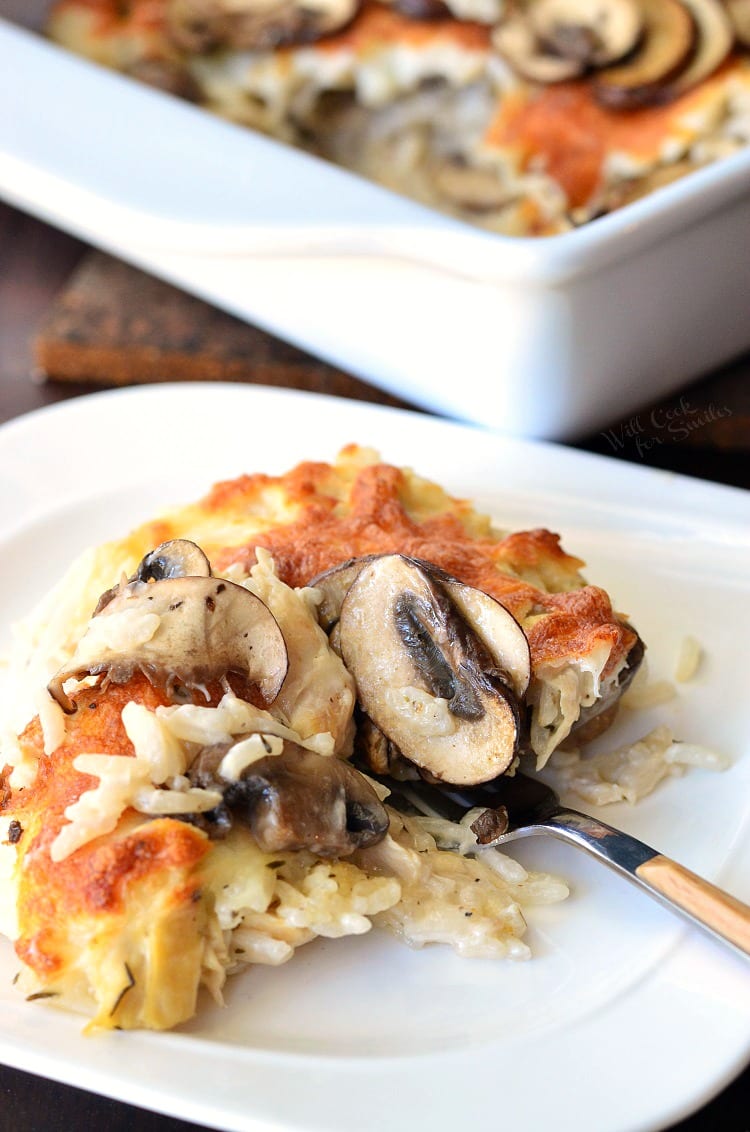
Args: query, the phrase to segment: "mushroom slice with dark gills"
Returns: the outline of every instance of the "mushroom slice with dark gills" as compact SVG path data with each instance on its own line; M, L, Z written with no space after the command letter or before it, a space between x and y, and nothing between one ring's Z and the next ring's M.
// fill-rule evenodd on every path
M695 22L688 7L679 0L638 0L644 22L644 33L638 48L624 61L597 73L593 86L594 95L601 104L617 109L631 109L670 99L668 82L684 68L696 46L697 34Z
M232 676L257 689L264 703L271 703L278 694L287 671L288 657L282 631L267 606L256 596L233 582L211 577L168 577L153 581L133 581L118 588L116 595L92 618L71 660L56 673L47 689L67 714L76 709L63 687L68 679L105 674L107 680L116 684L126 683L137 670L143 672L151 682L174 697L177 689L205 689L207 685Z
M493 45L519 75L530 80L546 84L564 81L580 76L589 69L606 66L627 56L638 45L643 29L643 20L638 0L533 0L523 8L510 8L508 16L500 22L493 32Z
M482 591L466 584L431 564L417 562L445 591L465 622L480 639L494 662L495 670L505 683L509 684L519 701L524 697L531 679L531 659L528 641L519 624L502 604Z
M381 840L387 831L389 823L387 812L367 779L348 763L333 756L323 756L306 749L291 741L258 735L251 738L267 744L284 744L281 752L256 759L235 775L232 766L232 747L228 744L215 745L202 750L187 773L194 785L222 791L223 801L216 810L192 819L209 832L221 836L236 822L247 826L262 851L270 853L308 850L322 857L343 857Z
M499 602L484 592L462 582L435 564L420 559L402 555L393 556L418 568L444 590L460 615L486 647L504 681L509 684L519 700L525 696L531 677L531 662L529 646L525 635L515 619ZM383 556L370 555L346 561L313 579L309 584L323 596L318 607L318 618L325 631L330 633L338 624L344 600L355 580L366 566Z
M530 81L545 84L563 82L580 76L586 67L578 58L567 58L549 51L541 44L525 14L514 11L492 31L492 45L517 74Z
M191 576L196 577L210 577L212 573L209 561L203 550L194 542L184 539L175 539L163 543L152 551L145 555L137 569L135 579L142 581L158 581L170 578Z
M443 584L414 560L396 554L376 558L360 571L343 601L339 622L340 645L344 662L354 677L362 709L404 756L423 770L447 782L466 785L488 781L507 770L517 753L520 733L520 705L506 673L497 663L500 644L492 654L478 633L473 630ZM524 633L508 613L503 632L513 638Z
M557 56L577 61L584 67L601 67L623 58L637 45L642 32L642 21L637 0L534 0L528 10L528 19L539 41L546 50Z

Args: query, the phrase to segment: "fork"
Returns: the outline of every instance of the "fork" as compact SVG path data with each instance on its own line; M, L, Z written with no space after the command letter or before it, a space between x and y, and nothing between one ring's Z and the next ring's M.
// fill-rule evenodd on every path
M471 825L479 848L498 847L516 839L543 834L573 843L635 884L661 903L746 956L750 956L750 907L640 840L587 815L562 805L555 791L539 780L517 772L512 776L483 786L463 787L433 785L421 780L402 782L384 776L379 780L395 794L405 799L422 814L460 821L471 810L480 807L483 811Z

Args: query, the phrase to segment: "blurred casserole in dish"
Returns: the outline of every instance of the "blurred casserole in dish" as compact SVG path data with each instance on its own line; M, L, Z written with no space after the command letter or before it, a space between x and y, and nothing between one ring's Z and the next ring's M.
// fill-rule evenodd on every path
M509 235L553 235L592 220L743 146L750 140L750 0L488 0L199 0L60 0L49 13L48 32L61 44L96 61L201 104L227 118L309 150L455 217Z

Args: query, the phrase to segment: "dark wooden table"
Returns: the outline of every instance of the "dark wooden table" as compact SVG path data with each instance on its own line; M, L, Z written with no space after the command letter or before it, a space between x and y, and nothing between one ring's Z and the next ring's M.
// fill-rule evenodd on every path
M29 411L93 391L92 383L32 381L34 365L32 342L56 295L88 249L74 239L0 204L0 423ZM702 431L690 438L671 436L647 410L642 416L643 429L656 431L653 444L623 434L621 422L613 422L613 429L580 440L580 446L625 459L636 460L743 487L750 487L749 435L743 434L750 366L750 357L727 369L714 384L696 386L689 393L692 406L702 413ZM100 1126L110 1132L185 1132L198 1127L0 1066L0 1132L77 1132ZM702 1110L676 1126L672 1132L750 1132L750 1070L746 1071ZM732 430L711 428L712 405L732 420ZM407 1132L394 1124L392 1115L388 1120L397 1132Z

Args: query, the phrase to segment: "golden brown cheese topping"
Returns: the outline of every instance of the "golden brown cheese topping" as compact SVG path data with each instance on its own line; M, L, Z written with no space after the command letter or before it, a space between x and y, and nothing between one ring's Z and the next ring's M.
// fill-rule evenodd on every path
M598 102L591 84L585 81L568 82L542 87L521 87L500 101L496 115L484 138L488 146L516 154L521 168L528 169L531 164L543 169L563 188L572 207L584 206L602 186L607 158L613 153L653 163L661 159L665 146L689 139L691 128L689 116L711 111L712 103L733 73L742 78L747 66L743 60L735 58L704 83L665 105L650 106L625 112L609 109Z
M203 833L189 825L169 818L156 820L127 832L127 819L115 838L101 837L61 861L53 861L49 849L66 821L64 810L97 784L97 779L74 769L75 756L92 750L128 759L134 754L121 720L122 707L133 699L152 709L165 701L143 677L137 677L128 685L84 692L68 737L53 759L44 757L42 732L37 720L32 723L20 740L28 755L39 757L39 770L34 784L13 798L13 812L21 830L18 846L22 863L18 871L18 955L44 985L71 974L80 956L88 951L104 985L113 989L110 1001L102 1003L102 1025L132 1024L133 1017L159 1028L161 1015L172 1023L174 1010L186 1017L193 1012L199 984L203 925L206 913L197 871L211 844ZM128 931L138 934L141 914L149 918L149 945L139 949L126 945ZM171 975L166 977L167 964L172 964ZM153 893L163 889L158 900Z
M634 643L637 637L615 616L607 593L594 586L586 586L578 571L582 563L562 550L558 536L546 530L524 531L497 538L466 503L437 495L427 509L415 496L413 484L399 468L377 463L346 474L326 464L304 463L279 478L256 474L220 484L196 507L191 508L150 529L154 543L188 530L199 542L212 525L227 531L226 517L246 514L254 529L253 537L220 547L213 543L206 550L220 571L236 565L246 572L255 561L255 546L270 550L280 577L292 587L307 586L315 576L347 559L375 553L402 553L432 562L469 584L495 597L525 625L535 667L566 657L588 654L600 644L608 643L611 650L605 675L618 666ZM289 518L279 524L273 515L281 500Z

